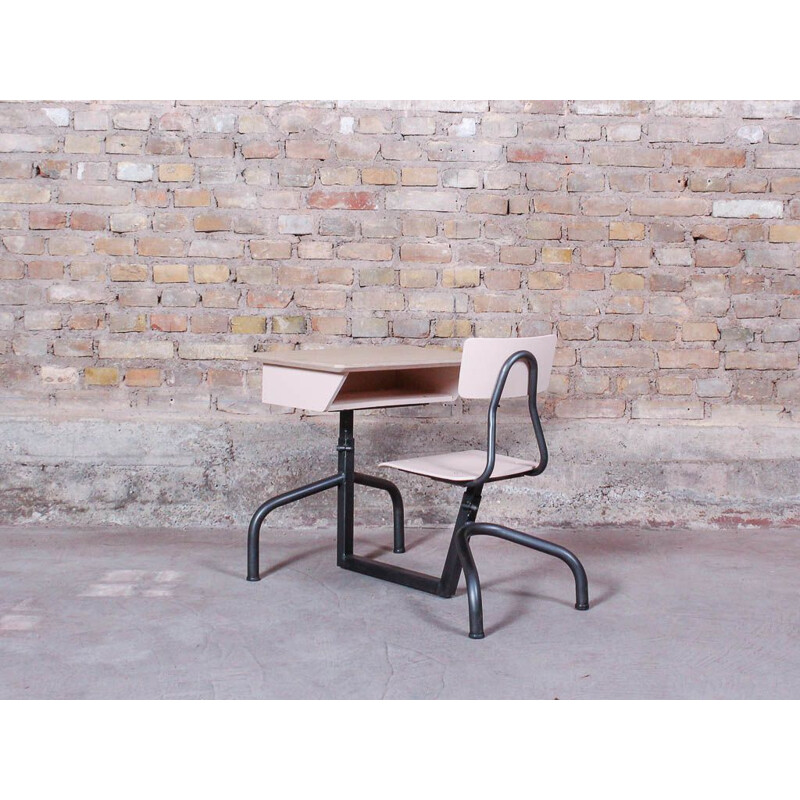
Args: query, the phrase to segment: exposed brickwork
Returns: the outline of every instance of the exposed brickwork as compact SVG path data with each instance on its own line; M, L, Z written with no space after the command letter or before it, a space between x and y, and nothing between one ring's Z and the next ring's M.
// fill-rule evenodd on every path
M664 101L344 101L313 103L0 103L0 390L2 397L71 408L100 401L110 406L212 409L258 402L260 375L247 356L255 350L358 341L427 341L453 347L465 336L560 334L550 405L559 418L713 419L715 407L747 403L796 410L800 331L800 103Z

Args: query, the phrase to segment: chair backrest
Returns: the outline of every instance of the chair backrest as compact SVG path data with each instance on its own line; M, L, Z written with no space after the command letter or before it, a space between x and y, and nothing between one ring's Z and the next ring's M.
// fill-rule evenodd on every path
M543 336L524 338L471 338L464 342L458 389L460 396L467 399L487 399L491 398L500 371L505 361L516 352L522 350L531 352L537 360L538 372L537 393L544 391L548 388L554 357L557 336L552 334ZM528 369L526 363L517 363L510 371L502 396L507 398L528 396Z

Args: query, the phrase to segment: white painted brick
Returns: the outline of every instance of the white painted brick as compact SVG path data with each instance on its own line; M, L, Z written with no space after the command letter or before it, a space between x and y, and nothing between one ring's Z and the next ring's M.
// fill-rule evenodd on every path
M293 234L298 235L311 234L313 231L313 218L309 215L281 215L278 220L279 232L285 234Z
M154 169L152 164L144 164L133 162L118 162L117 167L116 176L118 180L141 182L149 181L153 179Z
M450 134L459 137L466 137L473 136L476 134L477 126L475 118L465 118L459 123L450 126Z
M762 141L764 137L764 132L762 127L754 125L746 125L741 127L737 131L737 137L742 139L752 144L756 144Z
M442 176L442 186L450 188L479 188L481 184L480 181L480 174L475 170L465 169L459 170L456 169L452 170L445 170Z
M43 110L46 115L53 123L55 125L59 127L65 127L69 125L69 110L65 108L48 108Z
M754 219L777 218L783 217L783 202L774 200L714 200L712 213L713 217L732 218L747 218Z

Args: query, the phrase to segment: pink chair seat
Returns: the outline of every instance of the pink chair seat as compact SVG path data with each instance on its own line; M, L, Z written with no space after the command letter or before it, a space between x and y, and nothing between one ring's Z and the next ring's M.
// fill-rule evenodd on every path
M486 451L474 450L463 451L413 458L381 463L380 466L387 467L425 476L438 480L456 483L465 483L473 480L481 474L486 466L487 456ZM535 466L533 462L517 458L497 454L494 469L489 480L496 480L526 473Z

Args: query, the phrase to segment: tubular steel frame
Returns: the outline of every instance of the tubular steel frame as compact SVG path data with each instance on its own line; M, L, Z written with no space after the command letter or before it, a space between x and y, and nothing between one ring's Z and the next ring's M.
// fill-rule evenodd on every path
M339 567L446 598L454 596L463 569L467 585L471 639L484 638L481 590L478 574L469 544L470 537L482 535L503 539L559 558L571 568L576 584L576 609L589 609L588 584L585 570L575 555L561 546L503 526L475 521L480 504L484 483L491 482L496 458L496 417L505 384L511 369L518 362L524 362L529 370L528 406L539 452L538 465L520 475L540 475L548 464L548 452L536 404L538 369L536 358L529 351L518 351L508 358L501 369L489 405L487 431L487 463L480 476L463 485L465 489L440 577L388 564L354 554L354 486L358 485L385 490L390 496L393 508L393 552L405 553L403 500L398 487L389 480L356 472L352 409L339 411L338 469L336 474L274 497L259 506L251 520L248 532L248 581L259 581L259 545L261 528L268 514L277 508L331 488L337 487L337 563Z

